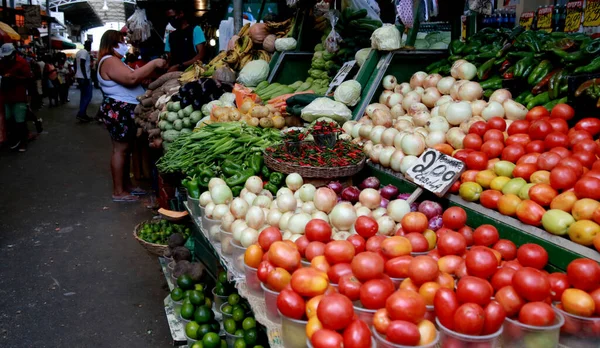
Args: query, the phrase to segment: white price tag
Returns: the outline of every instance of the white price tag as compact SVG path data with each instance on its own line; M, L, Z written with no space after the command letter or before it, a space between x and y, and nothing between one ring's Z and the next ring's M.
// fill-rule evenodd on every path
M406 176L415 183L427 190L439 196L443 196L460 176L465 169L465 165L462 161L446 155L434 149L427 149L419 158L413 166L407 170Z
M330 83L329 88L326 94L327 95L336 87L340 85L343 81L344 82L348 74L349 74L356 63L356 60L352 60L343 64L343 65Z

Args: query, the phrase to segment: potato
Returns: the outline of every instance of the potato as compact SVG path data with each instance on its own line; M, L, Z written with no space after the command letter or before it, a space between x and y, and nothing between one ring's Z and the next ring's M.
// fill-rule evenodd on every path
M241 119L242 115L242 113L237 109L233 108L230 112L229 115L229 119L230 117L231 121L238 121Z
M273 123L272 119L268 117L263 117L265 118L261 118L259 122L260 126L264 128L271 128L273 127Z
M268 117L269 113L269 111L268 107L262 106L254 106L251 111L250 114L252 117L259 118Z
M272 119L273 123L273 127L278 129L282 129L285 125L285 119L281 116L274 116Z
M245 99L242 104L240 108L240 111L244 114L246 114L250 112L250 111L254 106L254 102L250 99Z
M248 125L253 126L259 126L259 122L260 122L258 118L254 117L251 117L248 121Z

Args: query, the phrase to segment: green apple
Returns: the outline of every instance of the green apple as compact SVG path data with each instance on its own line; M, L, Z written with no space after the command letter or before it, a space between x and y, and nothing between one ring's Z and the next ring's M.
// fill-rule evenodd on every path
M536 184L530 183L527 184L523 185L519 191L518 195L520 199L525 200L530 199L529 196L529 189Z
M502 160L503 161L499 161L494 164L494 170L497 175L501 176L505 176L511 178L512 178L512 174L514 167L515 169L515 164L511 162Z
M542 220L542 224L545 230L555 235L561 235L559 236L567 235L569 228L575 221L572 215L562 210L558 209L550 209L543 214Z
M473 182L465 182L460 185L459 192L460 197L470 202L478 201L481 193L483 192L482 186L477 183Z
M502 193L506 195L507 194L513 194L518 195L519 192L523 186L527 184L527 182L522 178L513 178L504 185L502 189Z

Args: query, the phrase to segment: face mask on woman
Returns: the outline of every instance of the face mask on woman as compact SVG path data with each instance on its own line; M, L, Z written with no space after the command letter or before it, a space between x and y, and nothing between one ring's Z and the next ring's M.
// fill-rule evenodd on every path
M128 46L127 45L123 43L119 43L117 48L114 48L114 51L120 55L124 57L126 54L128 50Z

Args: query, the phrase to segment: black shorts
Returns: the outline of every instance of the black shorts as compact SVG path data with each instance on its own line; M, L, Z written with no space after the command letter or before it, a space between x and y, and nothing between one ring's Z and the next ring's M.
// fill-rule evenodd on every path
M109 97L105 97L101 105L100 109L103 121L112 139L116 141L125 142L131 141L135 138L137 129L134 120L134 111L136 104L119 101Z

